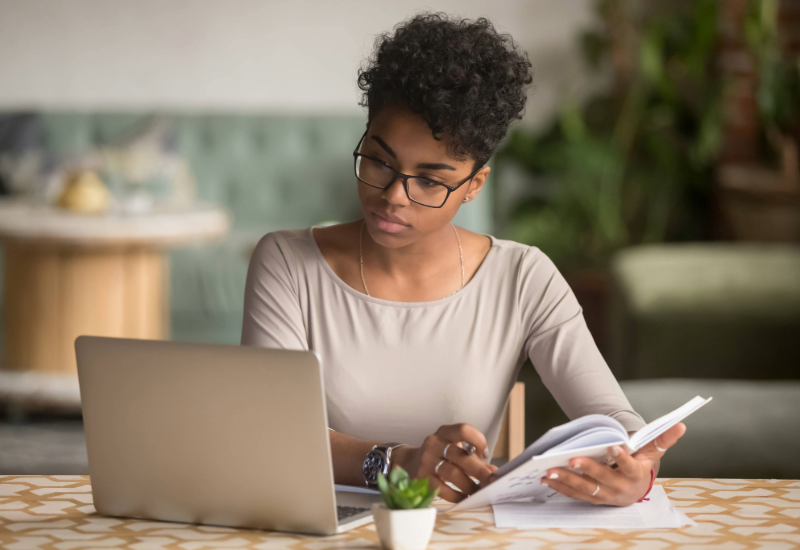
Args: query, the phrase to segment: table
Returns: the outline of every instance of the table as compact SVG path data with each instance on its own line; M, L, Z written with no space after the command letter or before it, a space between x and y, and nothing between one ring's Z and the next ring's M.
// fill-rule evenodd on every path
M166 247L223 237L231 225L226 211L211 205L160 206L145 214L114 213L97 216L78 215L53 207L35 204L18 199L1 199L0 204L0 240L3 244L4 256L5 369L67 374L74 378L76 371L74 341L79 334L158 339L168 337L168 292Z
M526 531L495 528L490 508L438 516L429 549L454 550L459 548L548 549L564 550L633 548L640 549L711 548L739 549L754 548L788 549L800 547L800 480L680 479L657 479L676 507L696 522L696 526L670 530L624 531L561 529ZM283 533L104 517L97 515L92 504L91 488L88 476L0 476L0 547L6 550L96 548L126 548L140 550L167 548L197 549L212 548L323 550L330 548L380 548L373 523L332 537L315 537Z

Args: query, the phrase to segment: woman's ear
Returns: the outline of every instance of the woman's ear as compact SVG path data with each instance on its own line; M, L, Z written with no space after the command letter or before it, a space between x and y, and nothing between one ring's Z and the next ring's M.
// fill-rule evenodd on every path
M461 201L465 203L474 200L480 192L491 169L489 166L485 166L476 173L468 184L469 185L467 193Z

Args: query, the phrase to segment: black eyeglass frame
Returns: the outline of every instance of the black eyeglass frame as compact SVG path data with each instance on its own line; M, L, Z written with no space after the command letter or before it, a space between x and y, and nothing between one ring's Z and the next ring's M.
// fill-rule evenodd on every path
M479 167L475 170L466 178L454 186L450 186L440 182L417 176L413 176L400 173L380 159L368 155L364 155L358 152L360 146L368 131L367 129L362 136L353 152L354 158L354 173L359 181L371 187L378 189L385 189L389 187L398 176L402 179L404 189L409 200L424 207L435 208L442 208L449 198L450 194L472 179L483 166ZM446 188L448 192L441 205L437 206L432 206L421 203L415 200L410 196L408 182L409 178L421 179ZM396 175L386 187L381 187L368 183L359 177L356 169L356 165L359 156L365 158L378 162L390 169Z

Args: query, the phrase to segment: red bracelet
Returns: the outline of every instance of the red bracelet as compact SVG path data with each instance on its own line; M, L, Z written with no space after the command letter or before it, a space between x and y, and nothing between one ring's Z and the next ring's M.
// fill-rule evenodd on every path
M651 467L651 477L650 484L647 491L637 502L641 502L645 500L649 500L649 498L646 498L653 486L656 475L653 467Z

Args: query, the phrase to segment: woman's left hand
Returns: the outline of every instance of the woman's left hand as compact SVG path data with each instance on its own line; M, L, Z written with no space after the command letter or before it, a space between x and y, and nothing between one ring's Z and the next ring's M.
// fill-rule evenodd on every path
M613 468L587 457L576 457L570 460L570 468L579 468L583 475L565 468L550 468L541 483L567 496L592 503L620 506L627 506L636 502L644 495L650 484L651 475L650 471L653 466L665 453L656 447L666 450L673 446L686 431L686 426L682 423L678 423L653 441L632 455L621 446L609 447L608 455L619 467Z

